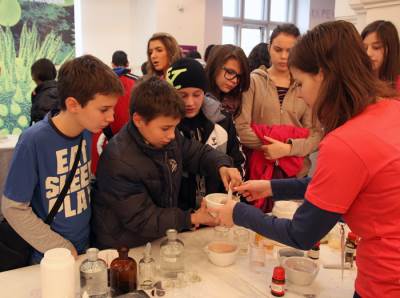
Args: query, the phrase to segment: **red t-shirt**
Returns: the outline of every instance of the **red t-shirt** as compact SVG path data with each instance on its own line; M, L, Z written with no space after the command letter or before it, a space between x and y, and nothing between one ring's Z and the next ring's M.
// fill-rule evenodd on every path
M357 293L362 297L400 297L400 101L394 100L383 100L370 106L362 113L327 135L320 144L316 171L305 195L307 200L321 209L342 214L350 229L362 238L357 249L357 260L358 274L355 286Z

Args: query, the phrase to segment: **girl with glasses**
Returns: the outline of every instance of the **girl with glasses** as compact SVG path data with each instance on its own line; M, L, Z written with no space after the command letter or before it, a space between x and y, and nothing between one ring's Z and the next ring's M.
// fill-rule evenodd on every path
M241 48L230 44L224 45L216 45L212 50L205 69L208 81L208 91L207 95L221 102L222 108L224 111L229 113L234 117L238 116L241 107L242 93L249 88L249 68L247 59L242 49Z

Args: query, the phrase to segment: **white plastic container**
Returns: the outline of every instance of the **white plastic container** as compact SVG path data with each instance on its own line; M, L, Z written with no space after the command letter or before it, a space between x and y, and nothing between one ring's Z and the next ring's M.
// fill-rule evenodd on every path
M76 287L75 282L75 261L69 250L65 248L57 248L46 251L40 265L41 282L42 298L75 298Z
M272 210L272 215L277 217L279 218L283 218L292 219L294 214L299 206L301 204L300 203L293 201L276 201Z

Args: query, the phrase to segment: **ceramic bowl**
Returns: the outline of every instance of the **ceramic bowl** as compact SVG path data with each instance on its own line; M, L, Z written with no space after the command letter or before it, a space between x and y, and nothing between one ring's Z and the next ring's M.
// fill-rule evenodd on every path
M287 257L282 261L282 265L285 270L287 280L296 285L302 286L306 286L311 284L314 280L319 270L319 265L310 259L306 257Z
M208 208L214 208L222 206L225 204L228 198L228 194L224 193L212 193L205 196L204 199L206 202L207 209ZM239 197L234 195L233 194L232 199L235 201L239 201ZM210 212L211 215L215 217L217 215L213 212Z
M205 247L205 251L209 258L210 262L218 266L225 267L233 264L236 260L238 253L239 249L238 245L231 242L227 241L216 240L211 242Z
M205 196L204 199L205 199L207 208L216 208L224 205L226 202L228 198L228 195L225 193L213 193ZM217 215L213 212L210 212L211 215L215 217Z

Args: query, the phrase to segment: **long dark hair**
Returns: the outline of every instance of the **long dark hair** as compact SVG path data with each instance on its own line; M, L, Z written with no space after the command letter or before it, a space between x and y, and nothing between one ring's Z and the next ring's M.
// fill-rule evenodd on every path
M262 43L257 44L251 51L248 57L250 72L258 68L262 65L263 65L268 68L270 67L270 55L268 51L268 44L264 42L260 42Z
M250 83L250 74L249 67L246 55L240 47L230 44L224 45L218 45L214 46L208 59L207 64L205 69L207 77L208 83L208 91L213 95L220 101L222 101L224 96L228 96L234 99L238 104L238 113L240 112L241 106L241 101L242 93L248 90ZM223 66L231 57L239 62L241 70L241 74L239 84L227 94L222 93L218 86L216 82L216 78L218 74L222 69Z
M374 76L370 60L364 49L361 38L353 24L345 21L334 21L321 24L306 33L291 50L288 63L290 68L295 68L306 73L315 75L322 71L324 78L320 88L318 98L313 107L313 116L314 124L318 119L327 134L363 111L369 105L376 102L378 97L388 97L395 96L396 92Z
M400 75L400 44L398 32L394 24L388 21L378 20L371 23L364 28L361 34L363 40L370 34L375 32L378 38L381 42L384 48L384 55L383 62L379 70L379 77L381 80L389 82L395 88L396 81Z

